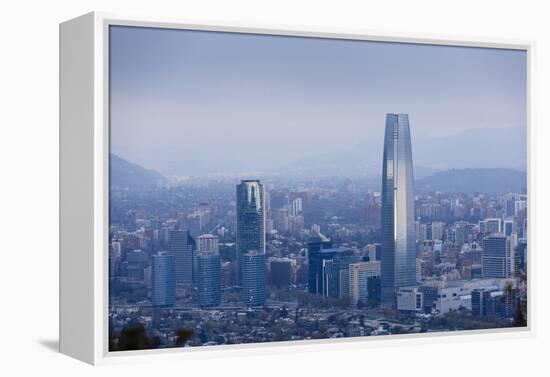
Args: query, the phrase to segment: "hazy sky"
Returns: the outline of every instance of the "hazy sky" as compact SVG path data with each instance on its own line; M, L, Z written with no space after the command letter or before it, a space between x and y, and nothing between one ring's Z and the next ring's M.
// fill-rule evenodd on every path
M363 141L377 139L382 143L385 114L389 112L409 113L413 139L457 134L468 128L526 127L526 54L522 51L290 37L127 27L111 27L110 51L111 95L111 151L131 161L170 174L187 164L198 164L210 172L229 164L244 169L263 168L258 160L270 161L267 165L274 166L326 151L344 150Z

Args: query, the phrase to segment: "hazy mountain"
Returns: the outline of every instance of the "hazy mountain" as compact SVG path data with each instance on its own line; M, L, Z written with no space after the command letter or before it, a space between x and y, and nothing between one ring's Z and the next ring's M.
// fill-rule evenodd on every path
M114 154L110 154L110 183L112 187L119 187L138 188L157 187L168 183L168 179L155 170L150 169L146 169L136 164L130 162Z
M301 159L290 164L283 166L280 170L281 175L314 177L317 176L346 176L350 177L363 176L370 178L381 178L382 170L383 143L370 141L368 142L360 143L349 149L335 152L329 152ZM414 164L415 177L424 177L431 174L435 171L430 167Z
M527 130L523 128L510 128L490 129L470 129L456 135L444 137L413 140L413 153L414 163L420 166L430 166L435 169L492 168L505 168L526 171L527 161Z
M441 137L412 139L412 146L415 174L415 178L420 179L440 170L474 168L500 168L515 169L525 171L527 158L527 133L525 128L502 128L498 129L470 129L456 135ZM337 151L321 152L315 155L295 161L281 168L281 174L310 176L329 175L351 176L364 175L370 177L381 176L382 164L383 139L365 141L345 150Z
M527 173L520 171L511 169L495 168L489 169L480 168L476 169L454 169L436 173L428 177L420 179L415 182L415 192L428 191L459 192L474 192L495 193L522 192L526 191L527 183Z
M151 149L148 156L145 152L130 158L140 164L149 166L166 175L179 175L202 176L213 174L237 174L248 173L259 176L277 174L290 177L310 177L333 176L380 178L382 170L383 137L371 137L367 134L367 140L340 150L317 147L313 144L304 143L301 154L308 157L295 159L284 144L279 145L277 153L269 152L269 148L262 149L262 145L250 145L237 151L233 148L204 148L193 152L176 148ZM441 137L415 137L413 128L412 153L416 179L420 179L436 172L452 169L481 168L504 168L525 171L527 156L527 133L525 128L514 128L486 129L468 129L457 135Z

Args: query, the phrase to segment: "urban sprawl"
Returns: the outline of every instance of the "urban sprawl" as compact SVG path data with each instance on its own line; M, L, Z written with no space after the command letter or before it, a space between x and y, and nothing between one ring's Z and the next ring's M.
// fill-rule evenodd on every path
M110 187L109 280L109 347L110 351L365 336L527 326L527 196L525 192L503 194L446 192L416 192L413 188L413 167L408 116L404 114L387 114L381 191L369 190L360 179L329 177L301 179L269 176L258 179L240 179L233 177L190 178L171 185L139 189Z

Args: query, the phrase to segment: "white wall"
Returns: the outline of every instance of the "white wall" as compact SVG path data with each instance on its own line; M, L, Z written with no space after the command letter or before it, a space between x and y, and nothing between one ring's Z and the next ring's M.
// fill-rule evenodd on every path
M541 195L548 190L548 174L543 175L543 159L548 157L548 123L550 48L550 27L543 1L457 1L455 6L448 1L370 1L270 0L266 1L104 0L70 0L32 1L2 1L0 21L2 48L0 88L2 92L0 154L2 163L1 206L1 262L0 282L1 301L0 320L2 331L0 375L59 373L63 375L147 376L158 375L249 375L276 376L283 369L292 371L291 375L319 376L371 373L421 375L414 367L418 358L429 354L433 370L445 370L445 376L461 376L472 373L498 376L539 374L536 368L544 365L549 344L548 299L542 296L542 287L550 285L549 274L538 273L536 301L538 337L534 338L473 341L465 336L443 344L436 338L420 341L381 342L379 347L344 346L323 347L317 352L295 352L278 355L277 349L260 355L217 358L205 362L202 358L175 363L155 363L95 369L50 350L56 346L58 330L58 55L58 23L91 10L126 12L148 15L191 18L210 21L221 20L353 28L377 31L431 33L435 35L499 37L537 39L536 59L535 104L539 108L534 117L539 148L536 157L539 161L538 174L537 220L549 221L541 215L548 210L548 199ZM529 246L537 254L531 259L532 273L541 266L550 266L549 257L540 244L538 248ZM450 369L446 364L449 354L467 358L468 363ZM541 231L548 227L542 222L528 225ZM489 359L505 360L510 354L512 362L485 362ZM400 362L394 362L398 353Z

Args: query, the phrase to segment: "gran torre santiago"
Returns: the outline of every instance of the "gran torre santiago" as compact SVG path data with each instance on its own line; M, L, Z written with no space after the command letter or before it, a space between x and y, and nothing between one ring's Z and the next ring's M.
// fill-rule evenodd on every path
M387 114L386 119L383 158L382 205L382 230L381 287L382 303L393 307L396 303L396 293L400 288L414 286L416 275L416 239L414 221L414 199L412 150L410 134L409 119L407 114Z

